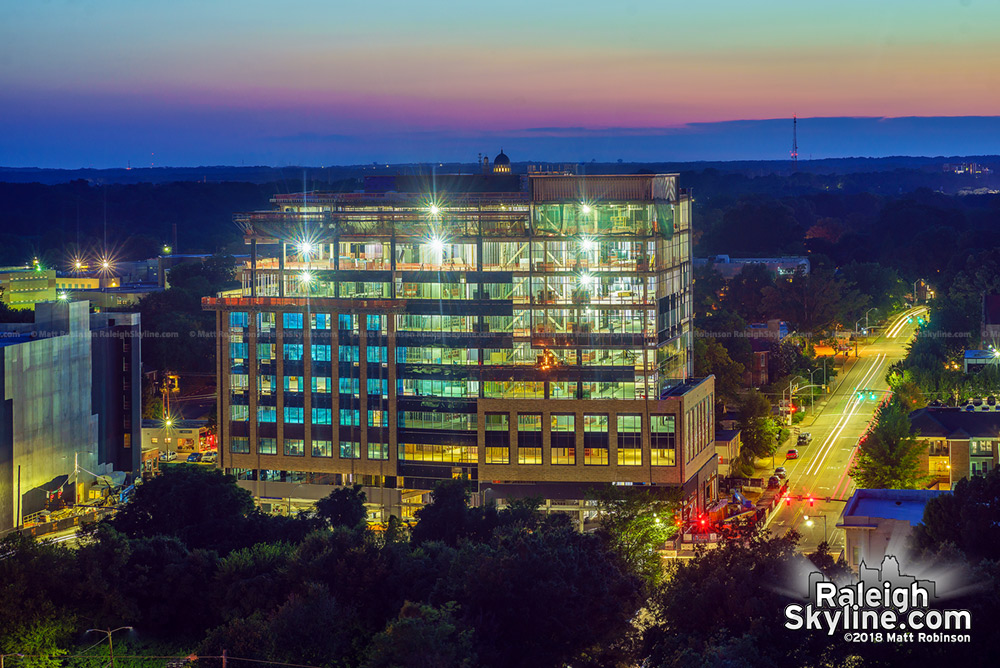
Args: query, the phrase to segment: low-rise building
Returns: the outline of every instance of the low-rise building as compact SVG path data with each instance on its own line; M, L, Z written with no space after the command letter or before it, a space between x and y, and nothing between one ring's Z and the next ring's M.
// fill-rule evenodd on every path
M56 285L56 271L49 269L44 269L39 265L32 267L0 267L0 301L12 309L32 309L36 303L55 300L57 296Z
M776 276L789 275L800 271L806 274L810 272L811 266L809 258L802 256L794 256L771 258L737 258L726 255L717 255L706 258L695 258L693 262L695 268L710 265L727 280L731 279L741 272L745 266L757 264L763 265Z
M738 457L742 446L741 433L739 429L717 429L715 433L715 448L718 459L718 475L721 477L728 477L731 472L731 462Z
M852 570L857 571L861 563L880 564L885 556L896 556L905 553L912 528L922 521L925 507L928 501L938 495L946 492L934 490L857 489L847 502L837 527L845 530L845 558Z
M158 449L160 453L170 453L187 454L209 450L215 441L211 436L206 420L189 420L175 419L163 420L143 419L142 424L142 450L153 449Z
M978 373L990 365L1000 365L1000 352L993 350L974 350L970 349L964 351L964 371L966 374L971 373Z
M997 466L1000 440L1000 413L988 411L972 411L954 407L928 407L910 413L911 429L920 441L926 442L927 448L921 457L922 467L932 479L930 484L938 488L951 489L959 480L976 475L984 475Z

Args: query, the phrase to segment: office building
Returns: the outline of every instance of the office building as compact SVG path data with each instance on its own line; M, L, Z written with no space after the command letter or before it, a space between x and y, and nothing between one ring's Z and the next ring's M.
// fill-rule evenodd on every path
M35 304L35 323L0 325L0 532L18 526L42 511L89 499L97 477L122 472L125 478L139 469L139 316L135 314L89 314L89 303L57 301ZM106 493L110 477L102 477L97 492Z
M547 507L584 513L586 492L596 486L616 484L682 488L688 513L715 496L714 379L691 380L691 248L689 195L677 187L677 175L579 176L562 173L514 174L503 154L479 174L372 177L361 192L277 195L272 210L236 215L251 250L239 293L204 300L204 307L217 312L220 462L266 503L290 509L329 494L329 484L363 483L386 512L409 516L437 481L466 475L475 482L480 501L500 501L527 496L545 497Z
M15 309L32 309L36 303L54 300L57 295L55 270L42 268L39 264L33 266L15 267L0 267L0 301L9 307Z

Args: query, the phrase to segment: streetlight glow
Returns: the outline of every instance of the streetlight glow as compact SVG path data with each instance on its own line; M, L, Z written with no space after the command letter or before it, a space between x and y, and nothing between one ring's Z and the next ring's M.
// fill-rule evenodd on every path
M301 274L299 278L300 282L304 284L308 284L312 282L313 278L311 272L306 271Z
M430 247L434 253L439 254L443 252L444 248L444 241L437 237L432 237L429 242Z
M313 253L314 248L313 244L307 241L304 241L300 243L299 242L298 247L299 253L302 255L309 255Z
M431 215L437 215L441 212L439 208L436 204L432 204L429 208L429 211Z
M593 276L589 274L582 274L580 277L580 281L581 285L585 286L589 286L593 281Z
M592 209L590 205L583 203L581 209L582 213L587 214L591 213Z
M587 252L592 251L596 248L597 244L593 239L587 238L582 239L582 249Z

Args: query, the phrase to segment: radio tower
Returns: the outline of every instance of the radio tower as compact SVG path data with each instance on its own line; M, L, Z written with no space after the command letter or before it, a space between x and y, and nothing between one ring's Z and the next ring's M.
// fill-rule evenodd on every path
M797 116L793 114L793 143L791 153L791 157L793 161L793 168L797 171L797 160L798 156L797 141Z

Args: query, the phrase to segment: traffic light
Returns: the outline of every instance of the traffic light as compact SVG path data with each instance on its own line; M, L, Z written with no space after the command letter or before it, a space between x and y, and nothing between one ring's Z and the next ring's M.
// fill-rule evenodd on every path
M798 408L796 405L792 404L791 403L789 408L791 413L795 414L793 413L797 412Z
M908 317L907 321L908 323L912 323L913 322L913 318L912 317Z
M701 517L699 521L700 527L703 531L707 528L707 522L706 518L702 517Z
M877 393L873 391L869 393L869 399L871 400L875 400L877 396Z
M789 508L792 504L792 500L790 495L786 497L786 504Z
M815 500L812 496L809 496L808 498L809 506L812 507L814 506Z

